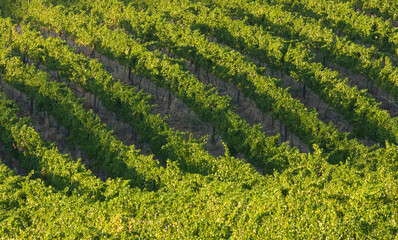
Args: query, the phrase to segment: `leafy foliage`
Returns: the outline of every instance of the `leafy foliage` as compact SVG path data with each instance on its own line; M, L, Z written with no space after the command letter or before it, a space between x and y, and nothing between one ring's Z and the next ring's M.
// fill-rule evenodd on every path
M309 1L299 0L287 10L290 0L271 1L217 0L196 1L70 0L21 0L17 1L0 1L1 13L11 19L0 18L0 81L23 93L33 100L38 111L45 111L70 132L71 138L93 162L93 166L105 170L110 177L104 182L93 175L79 160L75 162L69 154L61 154L54 143L45 142L32 126L31 119L19 117L19 110L15 103L0 92L0 144L30 174L20 177L0 162L0 238L14 238L133 239L137 238L150 239L267 239L372 238L393 239L398 233L397 215L398 191L398 148L396 140L396 120L383 110L370 95L349 86L337 73L316 62L307 47L334 50L335 61L348 61L355 56L363 61L353 67L359 71L395 71L394 63L383 57L385 64L378 60L365 64L371 57L378 57L375 46L370 54L362 45L339 39L319 24L334 28L339 15L331 12L346 4L318 8ZM201 142L169 127L163 118L150 112L152 96L116 80L95 60L76 53L61 38L40 36L43 30L53 31L119 62L132 71L171 91L204 120L209 122L222 134L226 144L226 155L217 158L210 155ZM260 126L251 126L234 111L230 99L219 95L216 89L202 83L185 69L184 62L152 50L154 46L167 49L227 82L234 84L262 110L279 119L312 148L312 153L305 154L278 141L278 137L266 137ZM384 145L377 148L364 146L350 136L339 132L333 124L326 124L280 86L278 79L263 76L263 70L242 54L250 55L300 80L341 113L354 127L354 136L369 137ZM109 111L115 112L120 119L136 129L162 163L162 168L154 157L140 154L138 150L119 141L92 110L86 111L71 89L71 83L96 96ZM364 39L364 31L351 28L341 33ZM310 7L315 16L299 17L284 10L308 14ZM56 71L60 79L52 79L46 71ZM259 174L253 166L264 168L266 175ZM232 157L240 152L247 160ZM279 29L273 22L279 19ZM361 15L365 21L373 22Z

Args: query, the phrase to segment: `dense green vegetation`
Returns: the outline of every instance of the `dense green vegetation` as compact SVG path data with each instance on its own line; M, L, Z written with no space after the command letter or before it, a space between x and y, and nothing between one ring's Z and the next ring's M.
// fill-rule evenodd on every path
M397 30L393 23L397 17L378 1L300 0L249 1L245 0L41 0L0 0L0 154L0 239L47 239L56 238L79 239L275 239L394 239L398 234L398 130L396 101L398 94L396 56ZM225 143L223 156L212 156L205 147L214 137L198 139L193 135L170 127L167 118L153 112L155 96L132 86L136 76L147 79L177 97L203 121L210 125ZM272 126L253 125L235 107L239 102L221 94L216 87L206 83L201 71L223 83L232 85L261 112L272 117ZM65 129L65 139L83 153L89 164L84 164L41 135L30 117L25 115L50 117ZM98 101L120 121L134 128L142 141L148 144L153 154L142 154L136 146L123 143L97 112ZM322 119L316 107L309 107L314 94L346 121L348 132L341 132L335 122ZM349 79L355 77L351 71L374 83L394 98L378 98L376 92L350 85L334 65L340 65ZM278 136L267 136L265 128L272 128L277 120L282 134L282 125L310 149L308 154ZM112 75L106 63L100 63L98 56L122 65L128 74L126 79L118 79ZM282 85L287 77L302 85L300 98ZM94 106L86 107L79 93L94 95ZM70 43L77 44L90 53L80 54ZM106 181L96 174L98 168L106 174ZM16 161L19 169L9 169Z

